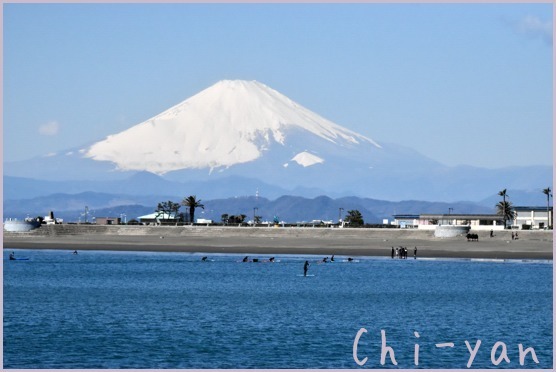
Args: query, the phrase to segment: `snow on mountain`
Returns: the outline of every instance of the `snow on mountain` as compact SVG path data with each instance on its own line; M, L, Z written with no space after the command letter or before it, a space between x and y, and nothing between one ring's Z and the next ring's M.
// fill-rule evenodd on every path
M226 80L221 81L158 115L125 131L110 136L86 149L85 156L93 160L113 162L119 170L147 171L160 174L183 169L224 168L258 159L276 144L286 146L289 133L301 131L315 136L335 145L342 147L365 144L375 148L381 148L375 141L338 125L301 106L282 94L257 81ZM306 152L302 152L291 160L305 167L324 160Z
M307 167L312 165L319 164L324 162L324 159L321 158L317 156L306 151L303 151L292 158L291 160L294 161L300 165L304 167ZM286 163L283 167L287 167L290 163Z

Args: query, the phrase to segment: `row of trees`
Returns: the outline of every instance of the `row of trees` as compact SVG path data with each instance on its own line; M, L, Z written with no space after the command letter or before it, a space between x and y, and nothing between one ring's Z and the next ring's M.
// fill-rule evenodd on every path
M350 226L355 227L364 226L364 221L362 215L358 210L349 210L345 218L345 222L349 224ZM247 216L243 214L237 215L222 214L221 219L222 223L227 224L232 224L243 223ZM258 224L262 221L262 216L254 215L254 223ZM276 216L274 219L274 223L278 223L278 219Z
M171 217L180 221L185 221L185 214L178 212L182 205L189 209L189 221L194 223L195 209L200 208L205 209L200 199L193 195L183 199L180 203L178 203L171 201L159 202L155 211L158 219L161 215L163 219L168 219ZM345 218L345 222L354 227L362 226L364 222L362 215L358 210L349 210ZM223 224L231 224L244 223L245 219L247 216L243 214L237 215L221 214L221 220ZM261 219L261 216L255 216L254 224L260 223Z
M170 201L162 202L158 203L157 208L155 211L157 214L157 218L161 215L167 219L172 216L177 219L181 221L185 221L185 214L179 212L180 207L183 206L187 207L189 210L189 221L194 222L195 211L198 207L204 209L204 206L198 198L194 195L185 198L179 203L174 202Z
M201 202L194 194L185 198L179 203L168 201L159 203L155 212L158 213L157 217L161 215L167 218L171 216L185 222L185 215L179 212L180 207L185 205L189 210L189 221L193 223L196 209L200 208L204 209L204 205ZM503 189L497 194L503 198L496 206L498 214L502 217L505 230L507 227L507 220L514 220L515 211L512 203L506 199L510 197L507 193L507 189ZM344 221L353 227L363 226L364 222L362 214L357 210L349 210ZM232 215L224 214L220 217L223 223L243 223L246 217L244 214L238 215ZM549 186L541 191L547 196L547 215L548 217L547 224L550 229L552 225L550 219L550 198L553 196L552 191ZM261 216L255 216L255 224L260 222Z
M511 202L505 199L510 197L507 193L507 189L503 189L497 194L503 198L496 206L497 210L497 214L502 215L504 225L504 229L507 229L507 220L513 220L515 213L514 208ZM552 191L549 187L542 190L543 194L547 195L547 224L550 229L552 225L550 219L550 199L552 196Z

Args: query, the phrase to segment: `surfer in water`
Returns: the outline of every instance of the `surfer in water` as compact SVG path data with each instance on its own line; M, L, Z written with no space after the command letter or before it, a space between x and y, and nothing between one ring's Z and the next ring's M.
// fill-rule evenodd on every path
M203 256L201 260L203 261L206 261L208 257L207 256L204 256L204 258Z
M248 262L248 256L245 256L242 261L243 262Z
M15 260L15 254L13 251L11 254L10 252L9 259L10 260Z
M308 266L309 268L309 262L307 261L305 261L304 268L304 276L307 276Z

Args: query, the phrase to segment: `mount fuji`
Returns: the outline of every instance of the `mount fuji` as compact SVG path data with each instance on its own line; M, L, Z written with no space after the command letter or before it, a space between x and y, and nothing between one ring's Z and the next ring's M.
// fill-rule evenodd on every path
M4 164L4 176L19 177L53 181L95 180L96 190L100 190L99 181L123 182L144 173L153 175L142 179L156 180L138 185L145 194L162 190L161 183L165 182L173 189L183 184L183 193L202 195L203 199L236 195L247 190L253 195L257 187L264 196L280 196L265 194L265 190L307 196L323 195L338 196L352 195L390 200L415 199L440 201L457 200L480 200L503 188L523 189L540 188L551 183L552 167L528 167L493 170L469 167L448 167L411 149L393 144L381 143L336 124L311 111L271 88L257 81L225 80L219 82L156 116L121 132L85 146L76 147L51 156Z
M350 152L361 146L381 147L372 140L333 123L299 105L280 93L256 81L221 81L179 104L146 121L94 144L86 151L85 156L98 161L111 161L119 170L138 170L161 174L184 169L220 169L251 162L266 156L277 156L268 150L276 146L284 147L280 159L285 165L292 161L304 167L326 162L318 154L324 143ZM309 148L301 146L309 140ZM295 143L296 138L302 138L301 143Z

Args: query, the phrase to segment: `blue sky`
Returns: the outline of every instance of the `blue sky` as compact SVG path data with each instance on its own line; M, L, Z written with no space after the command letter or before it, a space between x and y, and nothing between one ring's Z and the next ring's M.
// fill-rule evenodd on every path
M448 165L464 164L491 168L519 165L552 165L553 119L553 45L552 4L4 4L4 61L3 108L4 161L21 160L88 144L142 122L223 79L259 80L328 119L378 141L405 145Z

